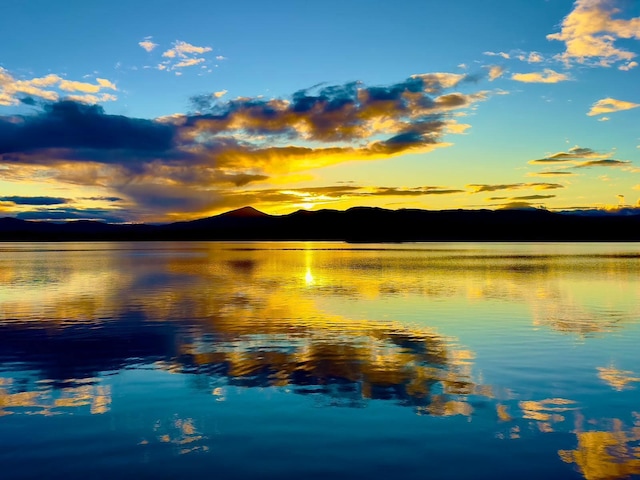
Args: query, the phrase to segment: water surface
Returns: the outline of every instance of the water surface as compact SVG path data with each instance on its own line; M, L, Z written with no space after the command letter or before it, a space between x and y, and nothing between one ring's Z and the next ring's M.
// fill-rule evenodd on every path
M405 244L156 242L150 243L0 243L0 457L3 478L196 478L386 478L552 478L622 479L640 475L640 244Z

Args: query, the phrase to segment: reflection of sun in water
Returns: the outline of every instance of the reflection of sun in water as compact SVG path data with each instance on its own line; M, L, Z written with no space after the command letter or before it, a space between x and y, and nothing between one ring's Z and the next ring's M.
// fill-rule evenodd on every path
M308 287L314 283L314 278L312 272L312 268L313 250L309 249L309 245L306 245L305 254L305 267L306 265L305 282Z
M314 282L314 278L311 272L311 268L307 268L305 276L305 281L307 285L312 285Z

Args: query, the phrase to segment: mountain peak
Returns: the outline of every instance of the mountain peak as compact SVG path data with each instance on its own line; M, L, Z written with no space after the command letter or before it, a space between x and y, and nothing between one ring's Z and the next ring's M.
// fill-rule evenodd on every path
M269 215L250 206L246 206L241 208L224 213L219 216L224 217L240 217L244 218L249 217L264 217Z

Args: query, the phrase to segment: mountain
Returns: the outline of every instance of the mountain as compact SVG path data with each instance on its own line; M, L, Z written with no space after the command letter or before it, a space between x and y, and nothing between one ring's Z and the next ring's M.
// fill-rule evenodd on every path
M245 207L227 212L220 215L218 217L250 218L263 217L267 217L269 215L258 210L253 207L249 206L245 206Z
M329 210L308 211L304 210L281 216L268 215L251 207L246 207L211 217L162 225L126 225L87 221L55 223L27 221L10 218L0 218L0 241L32 241L167 240L338 240L356 242L457 241L640 241L640 214L598 216L594 215L576 215L538 210L456 210L432 211L413 209L390 210L370 207L356 207L345 211Z

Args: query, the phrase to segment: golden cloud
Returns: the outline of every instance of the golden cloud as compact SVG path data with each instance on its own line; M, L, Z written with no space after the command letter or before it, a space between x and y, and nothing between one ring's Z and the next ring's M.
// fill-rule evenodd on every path
M602 114L615 112L632 109L640 106L640 104L638 104L626 101L618 100L609 97L599 100L592 105L591 108L587 114L589 116L593 116Z
M564 188L564 185L556 183L546 183L537 182L533 183L525 183L503 184L470 184L466 185L466 189L472 190L468 193L476 194L475 193L499 191L502 190L519 190L524 189L543 190L547 190Z
M511 77L512 80L528 83L555 83L570 80L570 77L566 74L559 73L551 69L545 69L541 72L521 73L514 73Z
M634 17L629 19L613 18L621 11L613 6L618 2L611 0L576 0L572 11L564 19L559 33L547 35L547 39L564 42L566 51L556 57L568 64L573 61L580 63L586 63L590 60L601 66L608 67L619 61L631 61L637 54L616 46L616 40L621 39L640 39L640 17Z
M489 67L489 81L493 81L502 76L504 72L504 68L501 66L495 65L493 65Z

